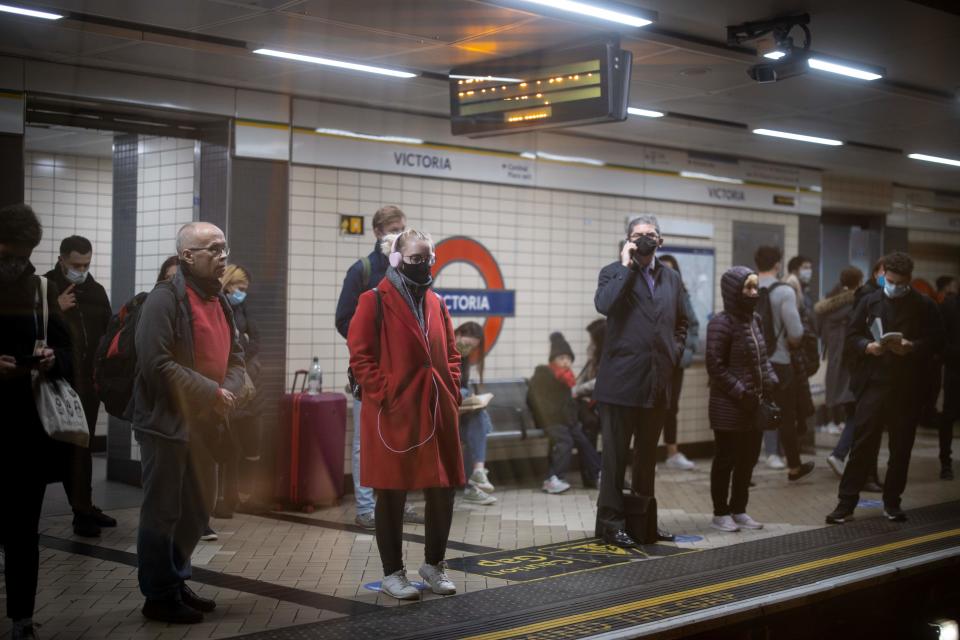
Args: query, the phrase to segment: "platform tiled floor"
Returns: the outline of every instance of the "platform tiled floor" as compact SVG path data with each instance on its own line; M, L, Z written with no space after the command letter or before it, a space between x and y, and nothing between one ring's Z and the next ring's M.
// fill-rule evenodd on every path
M352 524L354 513L349 499L344 505L303 516L309 522L288 522L269 518L239 515L231 520L213 520L221 539L200 545L193 560L197 568L297 590L268 596L195 582L197 592L216 598L220 606L203 624L190 627L170 627L145 621L138 612L142 602L136 583L135 554L138 491L99 481L96 488L97 499L121 524L95 540L75 538L61 487L50 485L40 530L45 536L95 545L118 552L110 560L43 546L36 618L42 626L43 639L65 640L80 638L140 639L223 638L259 630L321 620L346 615L323 608L323 603L308 607L291 594L307 595L313 604L318 595L382 606L398 606L398 602L364 587L382 578L374 536L329 527L329 522ZM823 517L835 504L837 480L824 461L834 436L818 434L817 469L801 483L787 483L785 472L756 467L748 512L767 525L763 531L728 534L710 530L709 460L697 460L698 470L683 473L659 467L657 492L662 525L675 533L700 538L679 545L692 548L711 548L823 526ZM561 496L547 496L535 488L497 486L498 504L484 507L457 502L450 540L497 549L514 549L584 538L592 535L596 491L576 488ZM960 482L939 481L935 433L919 432L903 506L911 508L960 498ZM507 585L506 581L450 571L461 593ZM423 544L404 542L407 564L413 574L423 560ZM879 506L859 509L859 517L879 516ZM0 638L9 633L6 619L0 622ZM96 475L103 478L103 460L96 460ZM423 535L423 527L410 526L406 532ZM469 553L450 549L449 559ZM864 494L863 499L879 499L878 495Z

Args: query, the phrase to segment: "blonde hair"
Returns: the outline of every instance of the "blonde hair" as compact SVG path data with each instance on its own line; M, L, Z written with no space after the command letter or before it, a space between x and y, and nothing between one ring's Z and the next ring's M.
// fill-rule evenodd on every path
M238 265L230 265L226 267L224 274L221 278L221 284L224 291L231 287L242 284L249 286L250 282L249 273L242 267Z
M383 237L380 244L381 252L388 256L394 248L398 253L408 243L414 241L425 241L430 245L431 253L435 253L435 244L432 237L429 233L410 228L400 233L389 234Z

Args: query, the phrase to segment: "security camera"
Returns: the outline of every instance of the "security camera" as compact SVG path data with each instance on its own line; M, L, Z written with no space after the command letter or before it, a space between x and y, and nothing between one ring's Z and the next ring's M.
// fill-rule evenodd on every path
M748 68L747 73L752 80L759 83L771 83L805 73L808 68L807 57L802 51L791 51L779 60L775 61L756 64Z

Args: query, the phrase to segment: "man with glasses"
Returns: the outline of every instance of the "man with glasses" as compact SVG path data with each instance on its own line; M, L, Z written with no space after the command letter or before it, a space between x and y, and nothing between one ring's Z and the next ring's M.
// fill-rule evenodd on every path
M145 617L166 623L197 623L216 607L214 601L198 596L185 583L191 576L190 557L207 524L215 499L216 475L211 450L224 435L224 419L233 408L244 381L242 353L229 303L221 292L221 278L229 252L223 232L213 224L198 222L185 225L177 234L176 244L180 268L172 280L159 283L144 301L135 338L138 363L134 392L133 428L141 448L143 497L137 542L139 586L146 599L142 612Z
M682 298L683 285L677 272L662 265L654 255L663 242L657 219L651 215L642 215L630 220L619 260L601 269L595 299L596 310L607 317L607 334L593 397L599 402L603 447L601 481L598 505L597 528L606 543L626 548L636 546L637 542L626 531L623 494L625 470L631 437L634 441L632 494L653 499L657 445L671 396L671 382L685 345L688 322ZM658 528L657 538L664 541L673 541L673 535Z

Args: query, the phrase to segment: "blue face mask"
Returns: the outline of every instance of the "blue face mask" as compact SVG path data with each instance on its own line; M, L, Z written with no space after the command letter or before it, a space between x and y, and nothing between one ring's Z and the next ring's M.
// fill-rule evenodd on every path
M896 285L885 281L884 286L884 292L887 297L893 299L900 298L908 293L910 286L905 284L901 285Z
M228 297L229 302L233 305L239 305L246 299L247 293L243 291L238 290L231 293Z
M885 275L881 274L881 275L877 277L877 282L880 287L884 287L885 285Z

